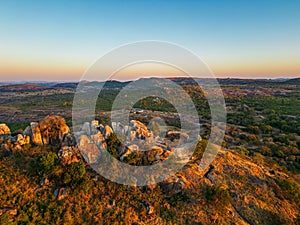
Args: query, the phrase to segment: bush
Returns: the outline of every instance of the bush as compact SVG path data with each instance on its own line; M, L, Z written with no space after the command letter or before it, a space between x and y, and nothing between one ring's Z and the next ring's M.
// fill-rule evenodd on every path
M202 141L198 141L197 146L196 144L195 150L193 154L193 156L197 159L201 159L208 144L208 141L206 140L200 140Z
M284 192L286 198L294 202L298 205L300 205L300 186L296 183L290 180L285 180L280 182L279 181L279 185Z
M45 177L46 176L50 173L51 173L56 164L58 158L56 154L53 152L46 152L48 153L41 154L38 158L36 164L36 168L38 175Z
M93 182L87 178L85 177L83 177L77 184L74 191L75 194L87 193L91 190L93 186Z
M256 164L260 165L264 163L264 156L260 153L255 152L253 155L253 160Z
M118 149L121 145L121 143L117 137L115 133L112 133L108 139L107 140L107 150L110 154L116 158L118 158Z
M220 209L222 209L227 206L232 202L232 199L230 194L228 190L223 188L219 186L214 186L210 187L208 186L205 191L205 197L208 202L212 204L214 204Z
M84 176L86 172L85 167L83 162L74 162L72 163L66 167L66 171L62 178L63 183L66 184L76 185L77 183L81 181L81 180Z
M10 225L14 225L16 223L13 223L10 219L7 214L4 214L0 216L0 224Z
M180 205L180 202L186 202L190 201L190 197L187 195L183 193L180 192L178 193L166 198L166 199L171 206L174 207L179 203Z

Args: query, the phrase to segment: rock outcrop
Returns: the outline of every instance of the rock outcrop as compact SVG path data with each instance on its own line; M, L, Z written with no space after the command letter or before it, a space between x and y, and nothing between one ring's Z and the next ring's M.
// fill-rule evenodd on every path
M54 196L59 200L61 200L65 198L66 196L67 198L68 193L68 189L66 188L60 187L62 188L57 188L54 192Z
M65 119L60 116L52 115L46 117L40 121L38 125L39 127L42 138L42 143L44 144L48 144L55 145L61 143L62 140L65 134L69 133L69 128L66 123Z
M131 120L130 122L130 126L136 133L138 138L143 139L148 138L152 136L152 133L150 132L149 131L146 125L145 126L142 122L135 120Z
M9 128L6 124L0 124L0 136L3 135L10 135L11 133L10 129Z
M43 142L41 132L39 126L37 122L31 122L29 127L25 129L25 133L24 133L25 135L29 134L30 136L31 142L36 145L40 145L39 146L43 145Z
M68 165L74 162L79 162L81 159L81 155L79 151L77 146L63 146L58 152L58 157L61 165L66 166L64 165Z
M6 214L14 216L18 214L18 212L16 208L4 207L6 208L0 208L0 217L2 214Z

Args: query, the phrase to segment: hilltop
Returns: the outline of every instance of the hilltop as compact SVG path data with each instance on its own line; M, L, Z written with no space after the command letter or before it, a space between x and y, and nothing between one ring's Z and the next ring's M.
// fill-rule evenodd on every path
M50 116L37 123L33 123L22 133L12 137L8 128L2 125L4 131L2 140L11 151L2 148L0 169L2 176L0 180L1 189L0 200L2 204L0 220L2 224L18 223L53 224L61 223L66 224L109 224L121 221L125 224L270 224L299 224L300 187L296 180L289 174L282 171L279 167L263 165L248 156L243 156L234 151L227 149L220 150L217 156L211 165L203 171L199 170L198 165L207 142L200 139L192 159L186 166L173 177L156 185L151 185L142 187L126 186L113 183L94 172L86 162L90 157L86 158L77 152L76 142L66 125L64 119L60 117ZM119 151L114 139L114 135L109 128L101 129L102 125L94 122L88 125L83 125L79 145L86 145L81 140L91 137L101 137L99 147L106 143L110 152ZM131 127L136 130L135 138L143 138L139 135L151 136L141 122L136 122ZM123 160L128 163L136 161L127 154ZM86 154L93 153L92 148L86 148ZM100 130L92 130L93 126L99 126ZM26 135L31 138L25 142ZM127 156L131 161L125 160ZM120 153L115 156L120 158Z

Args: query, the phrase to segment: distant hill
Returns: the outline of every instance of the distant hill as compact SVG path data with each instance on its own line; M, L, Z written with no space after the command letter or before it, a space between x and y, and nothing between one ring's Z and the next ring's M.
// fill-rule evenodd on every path
M62 83L54 82L46 82L27 82L21 83L17 82L13 83L0 82L0 92L21 91L40 91L50 89L60 88L67 89L76 89L79 82L66 82ZM284 79L248 79L226 78L216 78L220 85L258 85L262 86L267 85L275 85L279 84L294 85L300 86L300 78ZM88 81L84 82L84 85L95 87L99 86L99 84L103 85L104 84L103 88L107 88L120 89L124 87L132 81L125 81L125 82L113 80L111 80L104 82L92 81ZM175 77L171 78L166 78L180 85L198 85L196 81L200 81L202 83L209 83L213 80L210 78L202 78L180 77ZM134 82L142 83L145 82L150 81L150 83L158 86L166 84L162 80L162 78L141 78Z
M75 89L77 87L78 83L76 82L72 82L68 83L59 83L52 86L52 87L59 88L66 88Z
M17 91L22 92L30 92L41 91L46 90L53 89L52 87L42 86L35 84L16 84L12 85L8 85L0 86L0 92L13 92Z
M289 79L289 80L282 82L285 84L293 84L299 86L300 86L300 78L292 78L294 79Z

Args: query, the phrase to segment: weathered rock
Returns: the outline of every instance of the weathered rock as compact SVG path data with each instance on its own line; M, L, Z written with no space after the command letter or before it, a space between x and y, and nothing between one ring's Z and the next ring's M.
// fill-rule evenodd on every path
M28 144L30 144L30 136L23 136L22 134L18 134L16 140L16 144L20 145L21 146Z
M98 130L99 122L100 121L94 120L92 121L91 122L91 134L97 134Z
M100 152L100 151L98 147L95 143L91 143L91 142L87 135L81 135L79 138L79 148L81 153L83 157L87 163L96 163L98 159Z
M111 127L107 125L105 127L105 134L104 135L106 139L109 138L112 133L114 133Z
M78 143L80 148L83 148L89 144L87 143L90 143L91 142L88 136L84 134L80 136L79 139L79 143Z
M0 136L3 135L7 135L11 134L11 132L9 128L6 124L0 124Z
M133 145L128 146L128 150L131 152L135 152L139 151L139 146L135 144L131 144Z
M158 146L153 146L151 149L151 150L156 152L159 156L163 154L164 152L163 148Z
M2 148L3 154L4 156L8 156L12 154L12 151L7 143L5 143L1 145L1 150Z
M124 133L126 137L129 133L130 129L130 127L129 126L125 125L123 129L124 129Z
M23 136L31 136L32 135L31 126L27 126L24 130L23 132Z
M136 131L139 138L142 139L149 138L149 137L153 135L151 134L153 133L149 132L148 128L141 122L136 120L131 120L130 123L130 127Z
M104 143L105 139L101 132L98 131L98 133L91 135L91 140L98 146L100 146L102 143L103 141Z
M17 209L8 207L4 207L6 208L0 208L0 217L2 214L6 214L14 216L18 214L18 213Z
M107 143L105 141L101 143L99 147L101 148L99 149L107 149Z
M174 141L176 139L180 139L182 136L183 141L187 141L189 139L189 135L183 132L179 131L168 131L166 137L172 141Z
M60 144L65 134L69 133L69 128L66 123L65 119L63 117L54 115L49 115L51 116L47 116L42 120L40 121L38 125L39 125L41 136L42 136L43 144L54 144L52 145Z
M47 178L42 179L39 183L41 185L39 186L44 186L49 184L49 179Z
M82 127L81 130L82 131L86 133L88 135L92 134L91 133L91 129L90 124L89 122L85 122Z
M123 161L124 159L124 158L133 153L139 151L139 146L135 144L132 144L132 145L125 147L126 148L121 150L121 152L119 149L120 155L120 161Z
M70 164L74 162L79 162L81 157L79 152L77 146L64 146L59 150L58 154L59 160L61 164L62 165L64 166Z
M130 141L134 141L137 136L137 135L136 131L130 131L130 135L129 139Z
M59 200L61 200L65 198L66 196L67 198L67 190L68 192L67 188L57 188L54 192L54 196Z
M36 145L43 145L43 143L41 133L37 122L31 122L30 125L30 138L32 143Z
M67 134L65 134L62 141L62 146L76 146L76 139L74 135L75 134L69 133Z
M117 127L117 123L116 122L112 122L111 124L113 131L115 131L116 133Z
M147 214L152 214L154 212L154 208L147 202L143 202L143 204L142 204L146 209Z

